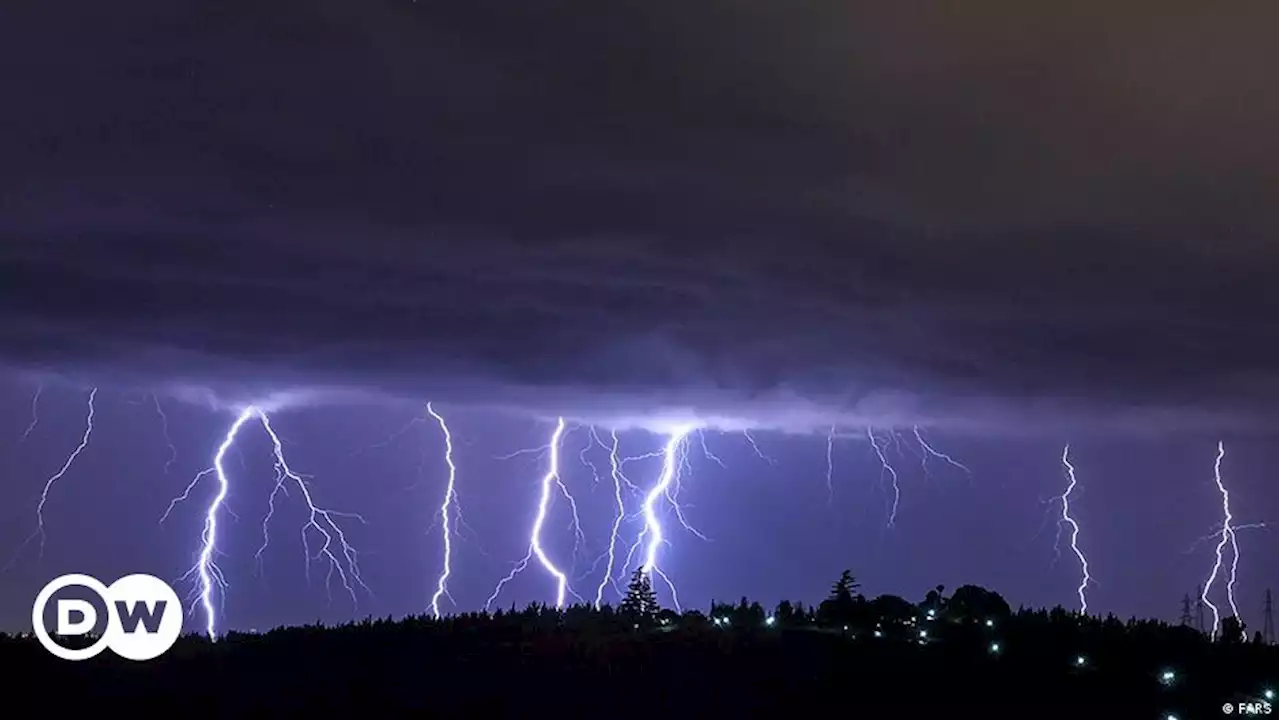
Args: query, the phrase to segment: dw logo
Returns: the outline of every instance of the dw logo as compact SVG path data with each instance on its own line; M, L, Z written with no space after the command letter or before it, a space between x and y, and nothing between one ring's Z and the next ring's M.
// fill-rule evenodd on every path
M125 659L140 661L154 659L169 650L181 634L183 617L180 601L176 593L165 581L147 574L133 574L118 579L108 587L91 575L69 574L58 577L46 585L37 596L32 609L33 629L42 646L52 654L66 660L83 660L99 655L106 647ZM90 646L82 648L69 648L57 643L52 636L88 636L92 633L99 636ZM54 627L51 634L47 624L46 610L56 594L63 594L53 604ZM77 597L70 597L72 588L83 588Z

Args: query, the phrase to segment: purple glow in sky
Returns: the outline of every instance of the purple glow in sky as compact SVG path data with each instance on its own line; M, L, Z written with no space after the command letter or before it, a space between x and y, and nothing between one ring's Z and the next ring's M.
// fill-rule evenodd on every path
M219 459L229 484L220 514L213 601L188 617L188 630L204 632L209 610L219 630L431 612L433 599L445 613L481 609L493 587L525 553L545 483L548 501L539 546L576 596L618 602L605 559L615 522L620 529L613 578L624 577L656 554L684 607L704 608L712 599L819 600L833 576L850 566L871 594L895 593L916 601L933 585L983 584L1002 592L1012 604L1078 606L1079 568L1070 561L1069 526L1056 533L1065 485L1061 446L1047 439L976 439L921 432L930 447L964 462L973 475L946 463L925 473L921 461L930 454L911 429L878 429L883 456L899 473L901 497L896 524L887 525L893 487L882 478L882 461L862 432L836 433L831 448L833 490L827 502L827 434L754 433L760 455L743 433L710 431L678 437L636 429L616 433L627 482L618 483L626 513L620 520L610 471L612 443L586 425L566 424L559 438L559 479L576 501L584 538L578 538L569 505L548 476L554 422L459 407L432 408L449 419L456 468L448 596L439 595L444 546L441 503L451 478L440 428L421 407L370 404L277 410L270 418L290 465L280 468L272 441L250 418ZM51 491L45 507L47 542L43 560L29 547L3 576L0 627L19 631L29 619L29 600L44 582L66 571L108 576L143 571L177 581L200 553L206 511L221 489L209 476L158 525L154 522L193 476L211 465L237 416L160 397L177 457L165 473L171 452L151 396L99 389L92 440ZM1077 540L1092 562L1089 611L1176 619L1181 598L1203 580L1215 557L1215 542L1195 542L1221 520L1221 504L1213 476L1217 440L1191 437L1135 440L1101 437L1071 445L1071 461L1078 473L1070 508L1081 529ZM40 394L40 421L24 441L25 414L12 412L0 429L14 438L0 452L13 478L6 484L1 540L16 548L34 524L41 479L78 442L86 392L63 385L46 385ZM1235 593L1248 625L1260 628L1262 591L1274 585L1276 490L1264 468L1275 441L1241 438L1230 447L1221 475L1235 502L1240 552ZM343 592L346 565L336 536L324 551L313 533L305 565L302 528L317 520L308 502L361 516L363 524L334 517L357 556L368 595ZM557 579L540 564L529 565L504 586L496 605L556 602ZM2 399L15 410L27 408L35 387L7 384ZM292 472L311 494L277 492L278 473ZM1225 606L1225 574L1233 565L1229 547L1221 579L1207 594ZM660 483L679 474L676 501L665 502ZM671 592L659 582L660 600L671 607ZM703 537L685 531L675 508ZM267 530L272 543L255 555Z

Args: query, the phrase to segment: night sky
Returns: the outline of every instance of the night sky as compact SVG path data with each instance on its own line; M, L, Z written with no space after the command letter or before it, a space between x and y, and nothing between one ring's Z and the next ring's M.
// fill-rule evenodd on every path
M319 559L304 576L302 493L277 496L269 548L256 559L274 479L272 447L261 425L246 424L225 463L231 491L219 516L220 629L425 612L442 565L439 507L448 476L440 427L424 411L429 400L453 430L459 507L449 588L459 610L478 610L525 550L548 457L514 451L545 446L562 415L561 479L577 501L584 534L576 549L567 500L554 498L543 543L578 593L593 600L614 515L608 446L616 430L624 456L659 452L673 428L694 423L678 500L699 538L659 503L667 540L658 558L688 608L714 599L817 600L846 566L870 593L920 598L933 585L985 584L1017 604L1078 606L1079 565L1064 540L1054 561L1067 442L1079 481L1070 503L1090 565L1089 611L1177 619L1181 598L1209 573L1223 506L1213 475L1218 441L1236 524L1241 552L1235 595L1250 629L1261 627L1263 590L1278 584L1277 377L1274 3L907 3L428 3L339 0L207 3L149 0L111 6L72 0L6 7L0 35L0 443L0 550L17 553L0 577L0 629L25 630L37 589L62 572L153 573L176 581L193 563L215 478L206 476L160 525L166 507L211 460L244 405L262 406L318 505L364 518L334 517L361 552L357 607ZM80 442L92 387L97 389L91 442L47 495L44 554L35 538L40 491ZM500 595L498 605L554 600L555 583L535 562ZM890 524L891 488L867 429L898 475L902 499ZM660 477L661 457L626 466L645 491ZM971 471L923 455L916 433ZM624 523L624 546L642 524Z

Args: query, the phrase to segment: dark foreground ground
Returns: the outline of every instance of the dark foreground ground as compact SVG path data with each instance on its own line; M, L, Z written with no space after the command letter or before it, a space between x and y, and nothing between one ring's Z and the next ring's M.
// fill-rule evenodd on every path
M922 646L915 628L904 628L893 637L793 628L728 629L709 627L652 632L593 633L552 629L464 628L444 632L380 623L334 630L306 628L231 638L214 645L184 638L166 657L133 664L108 654L78 664L52 658L31 640L8 639L0 644L0 662L11 708L172 713L166 717L359 716L636 717L884 717L997 717L1081 719L1081 712L1105 713L1105 718L1222 718L1224 704L1259 700L1276 687L1278 660L1275 646L1200 642L1088 641L1051 632L975 627L940 628Z

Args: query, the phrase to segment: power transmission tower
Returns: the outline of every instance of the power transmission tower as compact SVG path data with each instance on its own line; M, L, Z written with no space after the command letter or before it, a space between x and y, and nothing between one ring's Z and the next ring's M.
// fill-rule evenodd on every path
M1262 632L1264 641L1269 644L1276 644L1276 633L1271 589L1267 589L1265 594L1264 611L1264 620Z
M1197 630L1202 633L1206 633L1206 628L1205 624L1206 620L1203 598L1203 587L1198 584L1196 588L1195 611L1195 618Z
M1182 601L1182 610L1180 620L1180 625L1185 627L1191 625L1193 621L1191 609L1192 603L1189 595L1184 594Z

